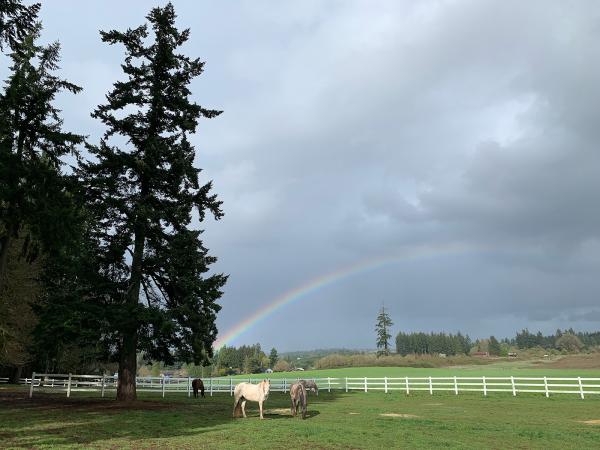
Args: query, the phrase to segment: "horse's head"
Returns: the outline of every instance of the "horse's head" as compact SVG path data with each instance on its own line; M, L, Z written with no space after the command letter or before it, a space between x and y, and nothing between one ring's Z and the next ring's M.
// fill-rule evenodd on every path
M270 387L270 380L266 379L264 379L260 384L265 395L266 395L269 393Z

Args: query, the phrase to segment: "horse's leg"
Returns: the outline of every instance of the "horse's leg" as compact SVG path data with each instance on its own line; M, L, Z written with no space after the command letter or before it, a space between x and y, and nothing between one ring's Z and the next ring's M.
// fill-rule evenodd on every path
M291 400L291 412L292 416L295 416L295 403L293 397Z
M239 406L240 396L237 394L235 394L234 401L233 417L239 417L239 416L240 404Z
M263 419L263 401L259 401L258 404L259 402L260 418L261 419Z
M245 408L246 400L244 400L246 399L242 400L241 405L242 413L244 418L246 418L247 417L245 412Z

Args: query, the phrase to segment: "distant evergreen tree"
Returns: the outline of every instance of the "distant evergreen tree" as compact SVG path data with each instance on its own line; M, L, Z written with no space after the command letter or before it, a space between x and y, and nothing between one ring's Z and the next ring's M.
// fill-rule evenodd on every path
M278 359L278 353L276 349L274 348L272 348L269 355L269 360L270 368L273 368L275 365Z
M502 350L499 342L494 336L490 336L488 343L488 351L490 355L495 356L499 356Z
M393 324L388 314L385 310L385 307L382 306L381 310L377 318L376 326L377 340L378 355L389 355L389 340L391 339L390 328Z
M201 231L190 228L193 208L197 208L200 221L204 220L207 209L217 220L223 215L220 201L210 194L211 183L199 184L199 170L193 166L195 153L187 135L194 133L200 117L212 118L220 114L190 101L189 83L203 71L204 62L175 53L189 38L189 30L179 31L175 26L176 14L170 2L164 8L153 8L147 17L153 31L153 42L146 44L149 33L146 25L123 32L115 31L101 32L102 40L110 44L124 44L126 57L122 67L128 80L116 82L107 97L107 104L98 106L93 115L108 127L100 146L88 148L97 161L84 164L81 173L86 186L93 227L89 236L96 250L95 258L103 277L101 305L104 309L105 326L104 337L115 347L119 362L117 400L135 400L136 351L143 350L147 358L171 363L175 357L183 361L193 360L197 364L212 356L212 346L217 334L215 319L220 307L217 303L227 277L221 274L204 276L216 259L209 255L200 238ZM120 147L108 143L117 134L126 139L116 141Z

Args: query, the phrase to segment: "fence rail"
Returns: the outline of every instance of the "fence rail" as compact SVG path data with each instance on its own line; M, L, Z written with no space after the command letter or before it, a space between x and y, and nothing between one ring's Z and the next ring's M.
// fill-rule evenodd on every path
M462 392L481 392L484 396L496 392L509 392L513 395L529 393L541 393L548 397L555 394L576 394L582 399L587 395L600 394L600 378L577 377L573 378L535 377L462 377L453 376L449 377L400 377L396 378L386 377L381 378L363 377L329 378L306 378L315 382L321 391L382 391L386 393L397 391L405 392L408 396L412 391L427 391L431 396L436 392L454 392L455 396ZM113 376L63 374L38 374L34 373L31 378L25 378L20 381L30 386L29 397L33 396L34 390L41 391L57 390L66 392L68 398L75 391L98 391L103 398L107 392L117 390L117 378ZM160 392L164 398L167 393L186 393L191 397L193 377L182 378L160 377L137 377L137 392ZM243 382L257 383L261 380L250 378L246 379L226 377L202 379L207 394L226 393L232 395L237 384ZM290 385L297 382L300 378L273 378L271 382L271 392L288 392Z

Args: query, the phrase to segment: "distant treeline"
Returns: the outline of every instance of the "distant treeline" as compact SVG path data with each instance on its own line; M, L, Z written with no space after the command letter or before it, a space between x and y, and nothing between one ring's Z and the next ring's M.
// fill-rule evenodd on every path
M589 347L600 346L600 332L576 332L571 328L563 331L559 329L552 335L545 336L540 332L532 333L525 329L517 333L515 338L507 341L510 344L522 349L537 347L541 347L546 349L553 348L559 348L562 342L566 340L564 336L575 336L579 341L582 347Z
M504 338L499 342L493 335L486 339L472 341L468 335L464 335L459 332L455 334L414 332L410 333L399 332L396 337L396 352L403 356L411 354L422 355L435 355L440 354L453 355L468 354L473 351L487 351L493 355L506 355L510 348L527 349L539 347L546 349L556 349L571 352L576 352L586 348L600 346L600 332L576 332L571 328L567 330L557 329L555 333L550 335L544 335L540 332L533 333L526 329L516 333L514 338Z
M396 337L396 349L397 353L405 356L409 354L437 354L441 353L449 355L469 354L472 346L472 342L468 335L462 335L459 331L456 335L443 333L432 333L428 334L423 332L407 333L400 332Z
M252 345L243 345L237 348L224 346L216 353L213 360L216 367L223 370L226 374L241 372L244 373L259 373L269 366L269 359L262 350L259 343Z

